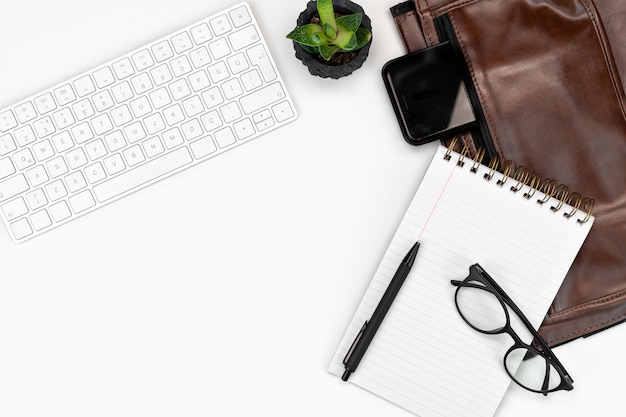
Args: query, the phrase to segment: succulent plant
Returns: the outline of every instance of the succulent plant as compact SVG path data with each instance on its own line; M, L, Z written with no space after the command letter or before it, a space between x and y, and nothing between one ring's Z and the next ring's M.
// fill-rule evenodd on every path
M318 53L328 62L336 52L346 52L355 51L361 48L369 42L371 38L371 33L368 29L361 27L362 13L357 13L336 17L335 14L332 0L317 0L317 7L320 23L310 23L297 27L286 36L299 44L306 50L311 53Z

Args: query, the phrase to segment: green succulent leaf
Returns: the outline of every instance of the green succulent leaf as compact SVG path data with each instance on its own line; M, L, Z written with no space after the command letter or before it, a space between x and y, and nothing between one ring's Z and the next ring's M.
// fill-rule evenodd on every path
M323 24L323 26L324 32L329 39L333 40L336 38L337 34L337 30L330 25L328 24Z
M337 25L336 23L334 10L332 0L317 0L317 8L320 18L322 25L330 25L335 32L337 29Z
M362 18L362 13L357 13L355 14L341 16L336 19L337 26L339 26L350 32L356 32L359 28L361 24Z
M340 30L336 38L334 39L333 44L341 48L342 50L349 51L353 50L357 44L357 39L355 33L350 31L344 31L340 29Z
M299 43L303 45L318 46L322 44L327 38L324 33L324 30L321 25L315 24L309 24L299 27L297 27L291 32L287 35L287 38Z
M300 44L301 47L306 51L311 54L317 55L318 53L319 55L319 47L316 47L303 44Z
M319 47L319 52L322 57L327 61L330 60L333 54L340 51L341 50L338 46L334 45L324 45Z
M356 35L356 45L354 49L359 49L366 45L371 39L372 36L370 31L367 29L362 27L357 30Z

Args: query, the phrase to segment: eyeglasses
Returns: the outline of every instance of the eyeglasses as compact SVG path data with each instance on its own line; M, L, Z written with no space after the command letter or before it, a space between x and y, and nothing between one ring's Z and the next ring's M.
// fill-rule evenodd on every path
M543 339L533 327L526 317L506 293L495 281L478 263L469 267L469 276L463 281L454 280L450 282L457 287L455 294L455 302L458 312L466 323L475 330L481 333L492 335L506 333L513 338L514 344L506 352L503 360L505 369L509 376L519 385L527 390L545 395L560 390L573 390L573 381L563 366ZM523 342L518 333L512 327L508 308L513 311L533 336L539 345L541 350Z

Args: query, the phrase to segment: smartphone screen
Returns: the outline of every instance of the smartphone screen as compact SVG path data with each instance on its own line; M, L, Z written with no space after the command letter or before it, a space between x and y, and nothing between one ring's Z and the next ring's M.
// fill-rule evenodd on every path
M445 42L390 61L383 68L383 78L402 131L405 138L410 144L419 144L436 140L471 127L475 124L475 117L462 81L458 66L449 43Z

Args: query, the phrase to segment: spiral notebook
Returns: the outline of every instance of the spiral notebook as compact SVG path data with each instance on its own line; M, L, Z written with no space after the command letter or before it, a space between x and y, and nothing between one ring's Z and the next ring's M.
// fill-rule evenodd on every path
M329 367L331 373L340 377L344 370L342 361L359 330L370 317L403 257L416 240L421 240L421 246L412 270L360 364L349 381L422 417L476 416L486 417L494 414L511 381L503 366L503 356L513 341L508 335L487 336L471 329L460 317L454 305L454 288L450 283L451 279L461 280L467 277L470 265L480 263L518 305L534 326L538 328L593 223L592 202L538 177L508 163L486 166L440 145L343 338ZM563 363L576 380L575 366Z

